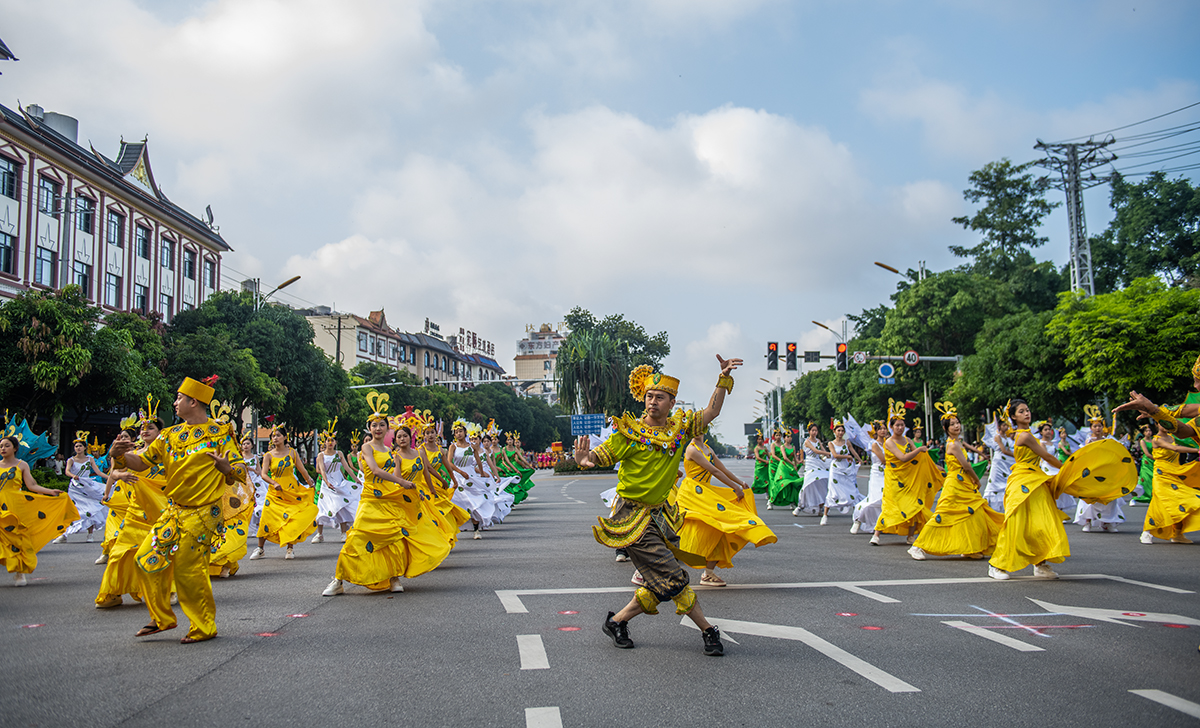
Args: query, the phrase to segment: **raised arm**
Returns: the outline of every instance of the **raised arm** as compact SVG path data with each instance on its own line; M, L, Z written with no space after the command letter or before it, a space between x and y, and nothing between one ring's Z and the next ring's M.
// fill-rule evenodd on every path
M701 417L702 423L702 429L707 427L721 412L726 394L731 391L733 386L732 371L743 364L742 360L737 358L725 360L718 354L716 357L721 367L717 385L710 400L709 404L702 413Z

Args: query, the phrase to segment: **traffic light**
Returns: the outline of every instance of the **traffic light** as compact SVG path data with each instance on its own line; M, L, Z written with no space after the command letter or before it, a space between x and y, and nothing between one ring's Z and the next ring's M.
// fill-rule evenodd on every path
M797 369L797 344L793 342L786 343L785 358L786 365L785 363L786 370L793 371Z
M767 348L767 370L778 370L778 342L769 342Z
M845 343L839 343L836 345L835 368L838 371L848 371L848 345Z

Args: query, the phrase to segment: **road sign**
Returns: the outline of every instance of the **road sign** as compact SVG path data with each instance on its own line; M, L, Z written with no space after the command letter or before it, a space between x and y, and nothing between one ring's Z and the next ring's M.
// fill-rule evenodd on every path
M890 379L894 377L895 373L895 366L889 363L885 362L879 365L878 372L881 379Z
M853 353L853 357L852 359L855 364L865 364L867 356L867 352L863 351L857 351Z
M589 435L600 435L602 430L607 423L607 416L602 414L571 415L571 426L572 436Z
M820 363L820 358L821 356L820 351L804 351L804 363Z
M906 365L913 366L917 365L920 361L920 355L914 350L907 350L903 356L903 360Z
M879 377L879 384L884 385L888 385L895 384L895 379L891 377Z

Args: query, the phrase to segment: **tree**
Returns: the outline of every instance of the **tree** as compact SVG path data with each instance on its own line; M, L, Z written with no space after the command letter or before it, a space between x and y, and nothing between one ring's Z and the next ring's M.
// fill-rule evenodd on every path
M1105 232L1092 239L1093 270L1099 292L1109 292L1118 285L1127 286L1136 278L1161 275L1170 285L1200 287L1200 187L1194 187L1184 177L1169 181L1162 172L1153 172L1142 183L1129 183L1118 173L1112 177L1110 203L1114 216Z
M628 392L628 378L632 368L627 347L616 341L607 333L586 329L570 332L560 345L555 366L555 371L560 401L571 412L617 414L626 410L633 410L632 399Z
M257 361L249 349L236 347L229 332L219 329L201 329L189 334L171 336L167 350L168 366L165 374L172 387L178 386L185 376L197 377L218 376L215 397L222 401L234 403L233 412L238 413L245 407L255 407L264 412L278 412L284 407L286 391L278 381L260 371Z
M588 310L576 306L565 317L565 322L572 333L579 331L594 331L608 334L614 341L624 345L628 353L631 368L642 365L650 365L657 368L663 359L670 354L667 332L661 331L652 336L648 335L643 327L619 314L610 315L598 322Z

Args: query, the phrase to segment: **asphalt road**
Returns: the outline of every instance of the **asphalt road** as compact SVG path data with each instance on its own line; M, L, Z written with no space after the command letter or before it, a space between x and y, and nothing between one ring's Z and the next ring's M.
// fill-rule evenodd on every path
M92 605L101 574L98 542L46 546L28 588L0 587L0 647L7 667L0 690L0 726L401 725L405 726L826 725L830 726L1091 725L1164 726L1199 724L1200 682L1200 546L1138 544L1143 508L1125 508L1131 522L1119 534L1083 533L1069 525L1073 556L1057 568L1062 580L987 580L985 562L961 560L912 561L898 536L875 548L849 532L850 516L836 515L822 528L817 518L759 509L780 542L741 553L724 576L730 587L697 589L705 613L724 627L726 657L703 657L700 635L664 604L658 616L641 616L631 623L634 650L616 650L599 628L605 614L629 600L631 568L593 540L589 527L604 510L598 494L614 484L613 476L542 476L527 502L481 540L463 540L439 570L407 582L405 594L374 594L353 586L340 598L319 596L332 575L340 543L300 544L292 562L276 547L229 580L214 580L220 636L209 642L182 647L183 628L139 640L132 635L148 618L140 604L98 611ZM749 474L752 463L733 462L734 470Z

